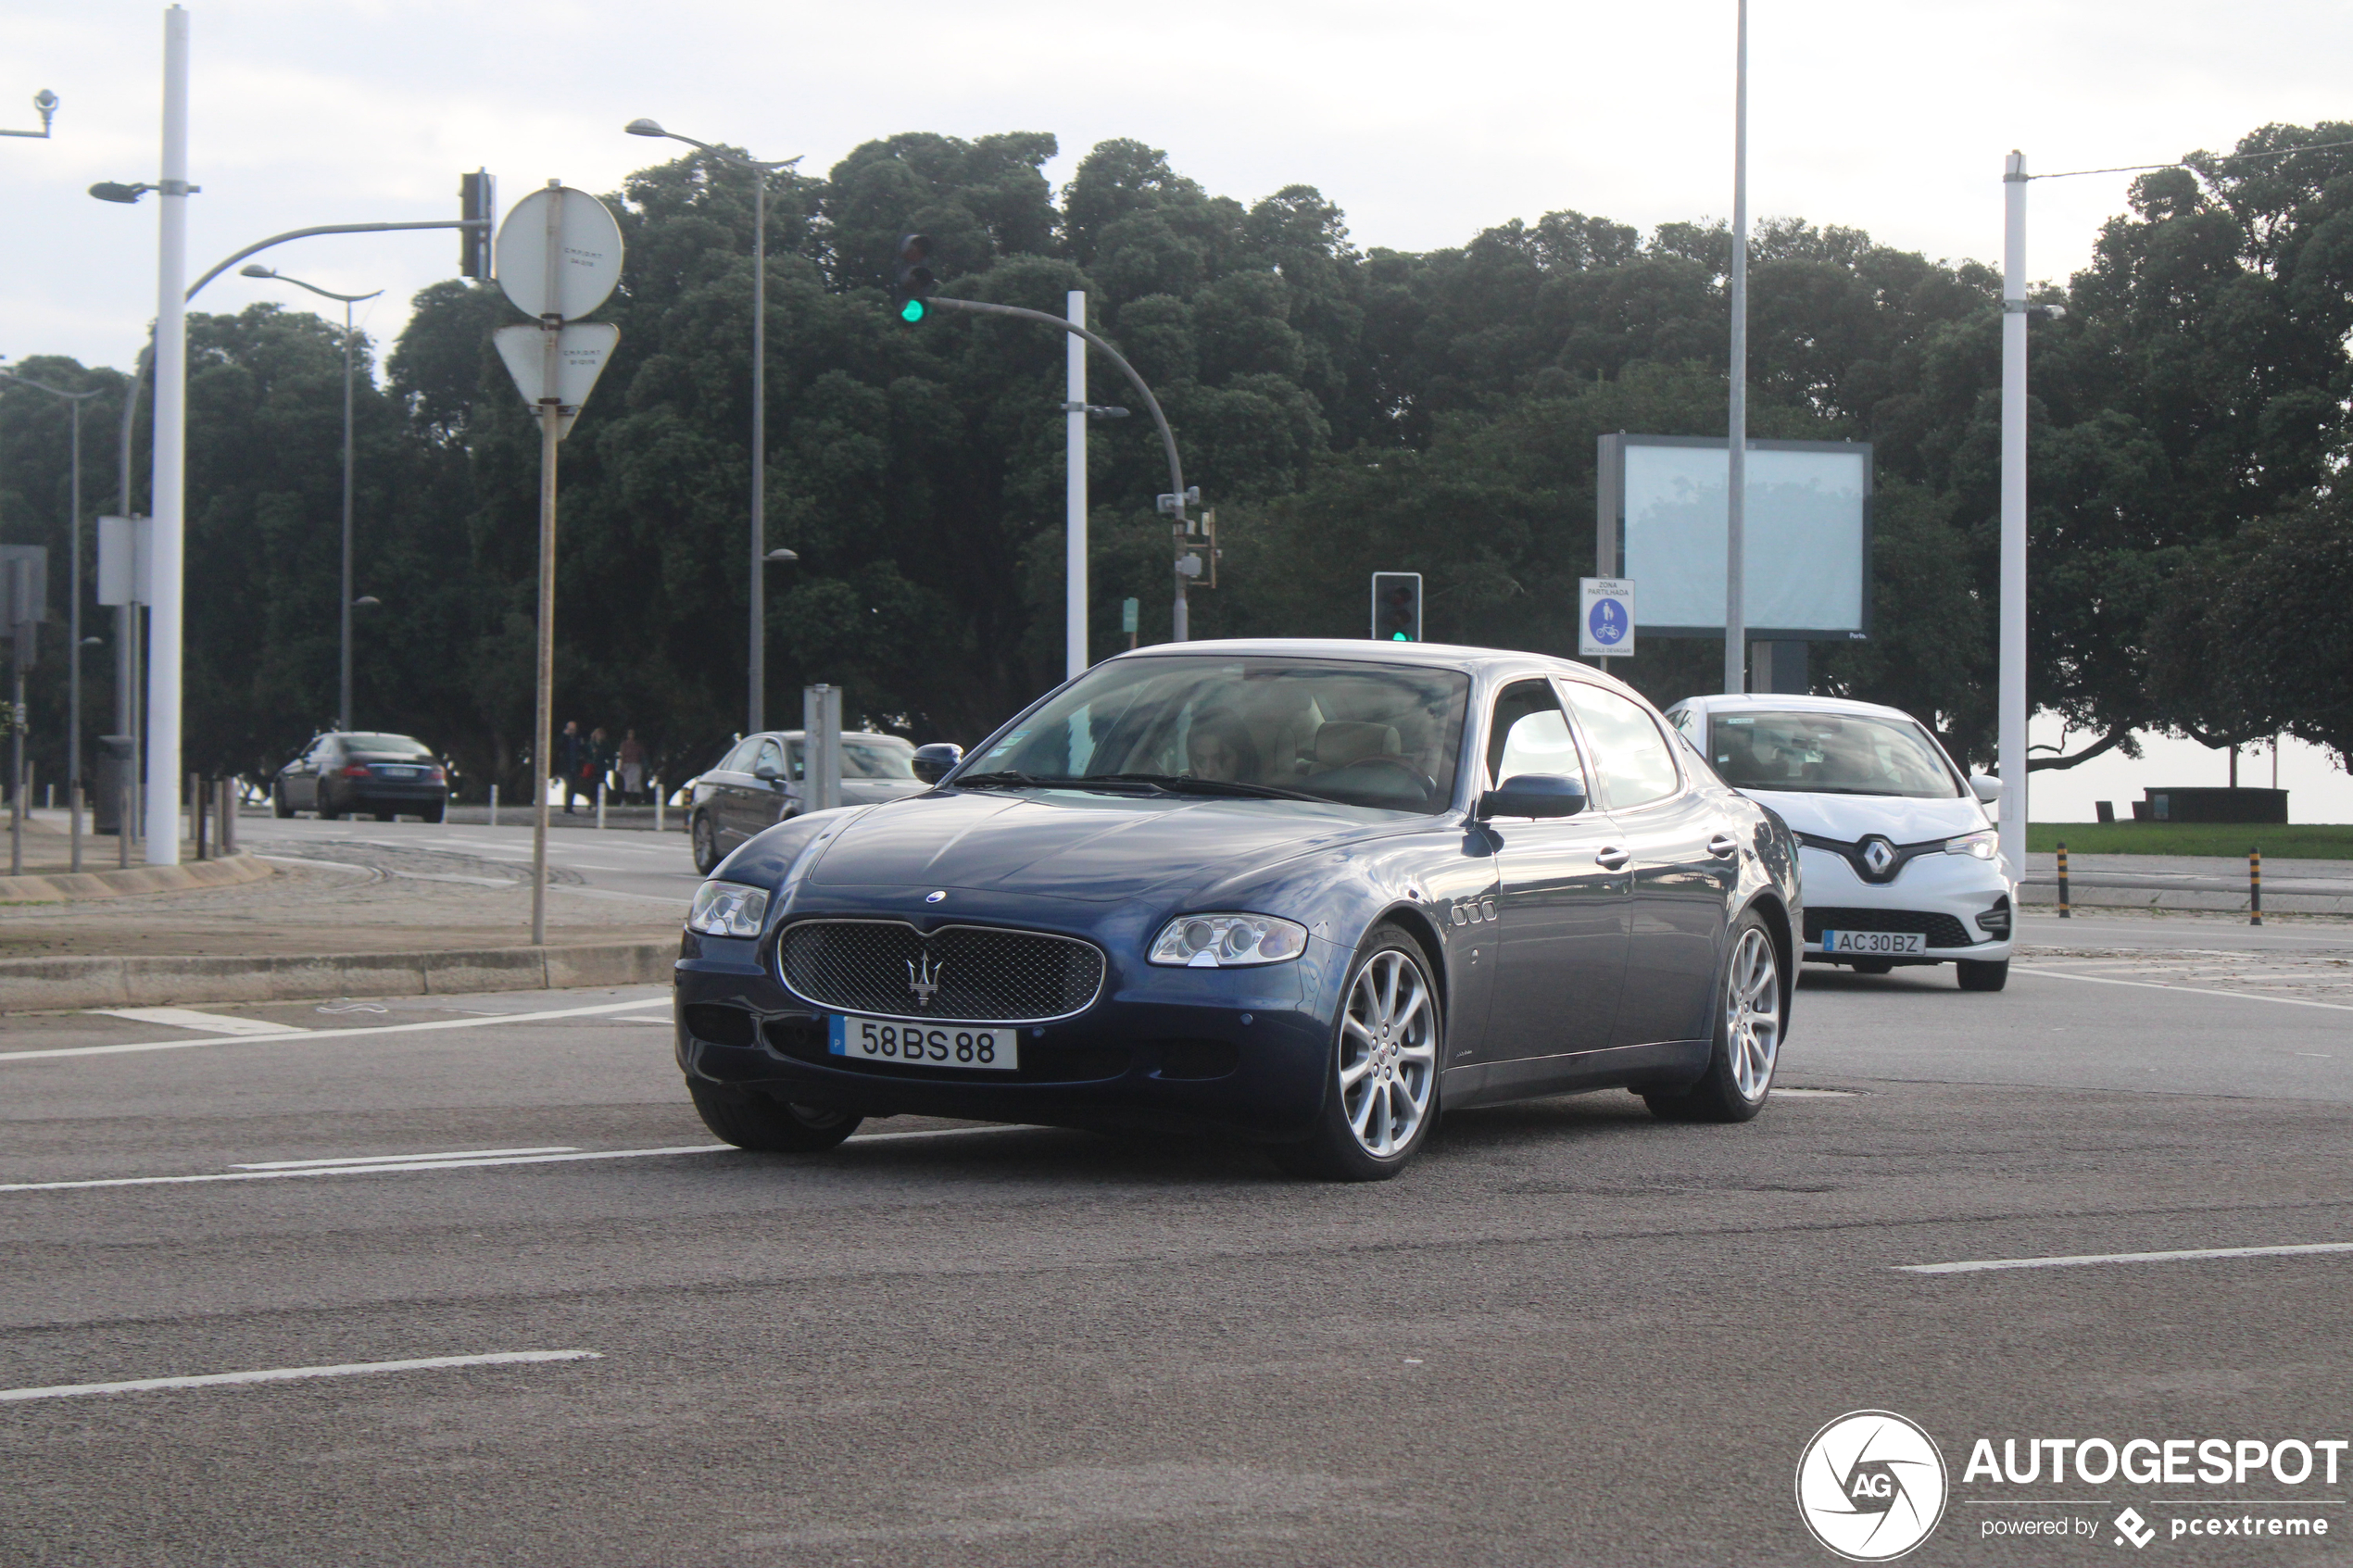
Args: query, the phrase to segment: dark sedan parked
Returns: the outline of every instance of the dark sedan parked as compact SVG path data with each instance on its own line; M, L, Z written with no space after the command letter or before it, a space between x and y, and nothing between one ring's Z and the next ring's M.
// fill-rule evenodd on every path
M1215 1131L1265 1143L1288 1169L1342 1180L1389 1177L1420 1148L1441 1110L1617 1085L1637 1090L1660 1116L1743 1122L1765 1105L1788 1019L1802 911L1794 844L1777 816L1730 791L1631 688L1579 664L1531 655L1428 645L1270 641L1164 645L1101 663L1014 718L935 787L893 804L796 818L751 838L698 890L676 968L676 1053L697 1109L718 1135L748 1149L831 1148L865 1117L907 1113L1103 1128L1142 1124Z
M767 828L803 810L803 731L757 733L737 743L719 762L698 777L690 790L688 833L697 871L708 875L727 853ZM918 749L900 736L857 731L841 736L842 804L876 804L920 793L927 786L917 771Z
M445 819L448 792L447 771L432 749L411 736L359 732L327 734L315 737L303 753L280 770L272 784L272 807L277 818L291 817L300 810L314 810L323 821L371 813L382 822L405 814L436 824Z

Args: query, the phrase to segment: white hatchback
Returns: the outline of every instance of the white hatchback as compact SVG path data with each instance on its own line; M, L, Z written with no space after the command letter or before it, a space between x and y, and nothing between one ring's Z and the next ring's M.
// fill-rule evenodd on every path
M1999 797L1999 780L1964 775L1927 728L1900 709L1845 699L1781 694L1689 697L1667 713L1729 785L1778 811L1799 839L1805 909L1805 958L1879 974L1899 965L1953 962L1965 991L2002 990L2011 952L2015 887L2004 866L1987 804Z

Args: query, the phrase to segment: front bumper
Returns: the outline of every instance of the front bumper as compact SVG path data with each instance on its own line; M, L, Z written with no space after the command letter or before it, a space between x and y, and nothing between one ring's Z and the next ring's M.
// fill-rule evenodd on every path
M1928 855L1908 861L1890 884L1866 883L1842 855L1808 847L1799 847L1806 910L1805 959L1818 962L1852 961L1824 953L1819 933L1843 928L1919 930L1926 938L1921 954L1892 959L1896 964L2007 960L2012 956L2016 892L1996 863L1965 856Z
M1078 1017L1019 1029L1022 1068L1015 1073L853 1061L826 1055L824 1012L786 990L771 968L774 931L759 941L684 935L674 982L675 1052L687 1076L758 1089L789 1102L877 1116L911 1114L1099 1128L1149 1126L1278 1142L1304 1136L1321 1105L1332 1026L1313 1002L1334 959L1323 943L1291 963L1223 970L1190 970L1112 961L1100 999Z

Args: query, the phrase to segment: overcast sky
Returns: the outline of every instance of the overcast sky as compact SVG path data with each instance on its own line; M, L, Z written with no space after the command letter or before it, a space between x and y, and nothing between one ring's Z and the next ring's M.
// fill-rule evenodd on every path
M1145 139L1214 192L1250 201L1292 182L1315 184L1344 207L1358 243L1416 250L1459 244L1483 227L1566 207L1640 224L1730 213L1733 0L1450 6L1385 0L1200 0L1163 6L941 3L808 6L739 0L199 0L195 6L191 274L266 234L323 222L454 216L458 172L488 166L506 203L551 176L603 193L661 150L619 130L635 115L822 170L860 142L898 132L1050 131L1061 140L1057 185L1098 140ZM1849 224L1930 257L1998 258L2001 157L2020 145L2038 170L2142 163L2225 145L2262 122L2353 118L2353 6L2297 0L2041 0L2038 4L1755 0L1752 23L1752 211ZM93 363L125 364L154 309L155 206L109 207L82 194L92 181L156 179L162 7L153 0L0 0L0 127L34 126L30 95L46 86L63 98L55 141L0 140L9 218L0 228L0 355L66 352ZM396 333L414 291L454 271L455 238L432 233L298 241L267 259L330 288L388 290L366 320L381 339ZM2037 183L2029 257L2035 277L2060 278L2083 261L2101 219L2120 207L2126 175ZM308 295L231 275L199 298L205 309Z

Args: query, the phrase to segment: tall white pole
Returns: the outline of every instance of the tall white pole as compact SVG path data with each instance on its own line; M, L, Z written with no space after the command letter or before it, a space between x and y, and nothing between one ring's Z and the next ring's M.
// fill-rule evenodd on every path
M765 458L764 305L765 263L764 227L766 169L755 166L755 224L753 257L752 334L751 491L749 500L749 574L748 734L765 730L764 673L765 580L767 549L764 521Z
M175 4L166 11L159 224L158 308L156 333L150 625L146 767L145 857L149 864L178 863L182 743L185 456L185 239L188 161L189 12Z
M1745 690L1744 535L1747 327L1746 310L1747 207L1745 173L1747 85L1747 0L1739 0L1737 29L1735 171L1729 288L1730 321L1727 518L1727 595L1723 691L1736 695Z
M1066 677L1076 677L1088 665L1088 500L1087 392L1086 343L1076 333L1067 333L1066 339ZM1075 290L1066 293L1066 320L1082 327L1086 325L1087 293Z
M1998 760L2004 786L1998 810L2000 847L2009 875L2022 876L2028 820L2027 582L2027 344L2025 229L2027 177L2023 154L2014 150L2007 160L2005 178L2006 215L2002 353L2000 525L2000 600L1998 680Z

